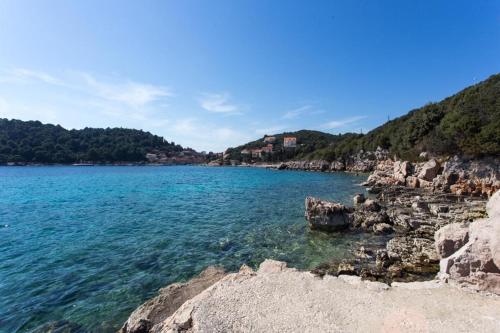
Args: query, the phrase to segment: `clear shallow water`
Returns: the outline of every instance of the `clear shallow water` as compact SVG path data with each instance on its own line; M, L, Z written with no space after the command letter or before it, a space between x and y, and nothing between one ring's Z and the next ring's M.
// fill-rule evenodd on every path
M92 332L115 332L137 305L155 295L159 288L173 282L190 278L209 265L222 265L229 270L236 270L244 263L254 267L267 257L287 261L290 266L307 269L334 257L349 256L349 250L366 240L363 235L326 234L308 231L304 217L304 198L309 195L350 203L353 195L363 190L358 185L365 177L340 174L280 171L250 168L217 168L180 166L173 167L0 167L0 332L29 331L49 321L68 320Z

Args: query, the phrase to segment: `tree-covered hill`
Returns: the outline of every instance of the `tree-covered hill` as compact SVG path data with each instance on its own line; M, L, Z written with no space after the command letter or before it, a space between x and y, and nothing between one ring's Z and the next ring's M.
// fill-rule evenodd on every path
M87 128L79 130L67 130L58 125L44 124L38 121L28 121L0 119L0 163L14 162L21 163L73 163L83 161L102 163L125 162L138 162L145 161L147 153L155 152L162 153L166 156L174 156L184 150L173 142L168 142L161 137L139 130L119 128Z
M415 160L421 152L425 151L437 155L459 155L471 157L492 156L500 156L500 74L496 74L487 79L437 103L430 103L420 108L412 110L405 115L387 122L364 135L358 134L333 135L315 131L302 131L275 135L280 144L284 135L297 136L298 148L294 151L287 151L283 154L280 146L276 145L276 152L271 156L267 156L262 160L277 161L283 161L291 159L324 159L330 161L355 154L361 150L373 151L379 146L402 158ZM239 152L243 149L263 147L263 138L229 150L232 159L245 159Z
M318 150L310 154L308 158L322 158L330 160L355 153L360 150L374 150L379 146L389 149L392 153L404 158L415 159L421 151L426 151L438 155L461 155L473 157L500 155L500 74L496 74L487 79L437 103L430 103L403 116L390 121L360 137L351 137L326 148Z
M287 132L273 135L277 140L273 143L273 154L266 154L261 158L265 161L272 162L294 159L300 159L304 158L313 152L330 146L347 138L359 136L356 134L335 135L312 130L302 130L294 132ZM259 139L234 148L230 148L226 151L232 159L247 161L250 157L241 154L241 151L247 149L257 149L266 146L264 139L267 135ZM293 149L283 149L283 139L288 136L297 138L297 147Z

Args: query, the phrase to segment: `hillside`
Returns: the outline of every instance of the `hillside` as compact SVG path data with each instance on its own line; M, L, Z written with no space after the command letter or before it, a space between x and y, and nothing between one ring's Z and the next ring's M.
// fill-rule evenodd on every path
M372 151L379 147L388 149L391 153L406 159L415 160L421 151L425 151L438 155L459 155L475 157L500 155L500 74L496 74L487 79L437 103L430 103L420 108L412 110L405 115L387 122L364 135L356 134L333 135L314 131L302 131L275 135L278 143L282 143L284 135L297 136L297 147L295 151L289 150L283 153L280 144L275 145L275 153L261 159L271 161L283 161L293 159L322 159L330 161L357 153L361 150ZM232 159L244 160L244 157L238 154L242 149L263 147L263 138L229 150Z
M273 144L273 154L264 154L261 159L268 162L274 162L292 159L299 159L304 158L313 152L330 146L331 145L351 137L356 137L359 135L353 134L335 135L318 131L308 130L302 130L294 132L288 132L272 135L276 138ZM267 145L264 141L265 136L259 139L234 148L229 148L226 152L231 159L249 162L251 156L245 156L241 151L261 148ZM284 137L295 137L297 140L297 147L292 149L283 149L283 143Z
M198 154L192 150L184 151L183 147L172 142L168 142L161 137L139 130L119 128L87 128L79 130L68 130L58 125L44 124L38 121L28 121L0 119L0 165L8 162L25 163L73 163L83 161L102 163L129 162L141 162L146 160L146 153L159 153L168 158L174 156L187 153Z
M421 151L426 151L439 155L461 155L475 157L491 155L500 155L500 74L496 74L487 79L437 103L431 103L411 111L407 114L386 123L363 136L349 138L332 146L312 152L307 158L313 159L317 158L330 160L352 154L362 149L367 150L373 150L380 146L403 158L415 159Z

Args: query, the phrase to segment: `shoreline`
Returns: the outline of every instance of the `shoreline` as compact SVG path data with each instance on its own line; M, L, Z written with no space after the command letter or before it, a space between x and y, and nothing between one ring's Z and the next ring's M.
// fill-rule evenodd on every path
M358 249L355 259L326 263L308 272L287 268L285 263L265 260L256 272L244 265L238 273L230 273L197 295L184 299L181 306L173 312L164 315L161 320L149 316L154 307L148 308L147 304L158 304L159 299L155 298L136 309L121 329L120 333L155 332L202 332L205 328L219 333L238 326L242 330L274 330L269 328L290 330L305 325L304 330L327 330L339 324L326 319L332 316L352 314L352 308L357 308L364 323L368 314L369 327L386 327L387 321L395 328L406 330L410 327L424 329L439 327L441 331L454 331L458 326L463 330L493 331L499 326L487 320L479 320L478 315L484 315L484 308L474 314L474 324L468 319L463 319L464 314L470 315L472 303L491 302L491 306L500 309L500 289L495 293L495 284L481 282L485 272L476 277L449 272L450 262L443 267L444 256L442 244L449 244L451 238L455 244L454 251L474 243L477 237L466 244L445 230L471 225L471 233L484 224L480 219L489 216L490 224L500 220L500 194L493 195L499 187L498 165L493 164L493 182L480 170L469 168L454 177L462 161L439 162L433 159L414 165L404 161L381 160L377 162L364 185L377 199L355 198L354 208L314 198L314 207L306 199L306 216L312 229L311 220L338 226L338 216L344 216L345 228L365 233L383 232L392 236L383 249ZM408 297L414 298L411 307L418 312L398 313L393 321L385 310L389 302L405 309ZM318 313L326 316L321 322L309 317L303 306L304 302L320 303L321 310L311 312L315 319ZM351 290L336 301L346 303L341 309L327 304L343 290ZM276 314L272 323L265 320L258 309L266 308L266 304L271 304L265 312ZM313 296L307 293L295 299L297 292L310 287L322 290ZM225 314L225 308L245 309L238 315ZM240 166L247 167L282 169L271 164ZM379 305L372 304L373 292L383 296ZM438 303L441 315L427 311ZM379 312L384 319L369 317L371 312ZM500 311L489 314L500 323ZM352 330L353 326L343 324L341 331ZM332 293L331 298L320 300L323 293ZM399 321L413 323L408 327L401 327ZM142 323L139 331L135 330L138 321ZM491 232L484 232L482 237L490 237ZM292 312L295 319L286 319ZM248 291L253 297L243 297ZM489 278L497 279L495 272ZM445 235L438 239L438 232ZM470 294L474 289L479 295ZM226 327L227 317L231 325ZM222 313L220 318L213 313ZM416 187L414 177L420 185ZM304 285L303 280L311 280ZM175 284L165 288L170 290Z

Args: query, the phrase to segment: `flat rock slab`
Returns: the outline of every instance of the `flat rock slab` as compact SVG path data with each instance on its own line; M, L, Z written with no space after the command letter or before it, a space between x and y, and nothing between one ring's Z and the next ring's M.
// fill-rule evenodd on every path
M265 270L254 273L244 273L230 274L185 304L163 323L154 328L153 332L368 332L498 332L500 325L500 297L470 293L436 282L401 284L391 287L378 282L365 282L354 276L326 277L322 279L311 274L281 267L275 270L269 268L269 262Z

